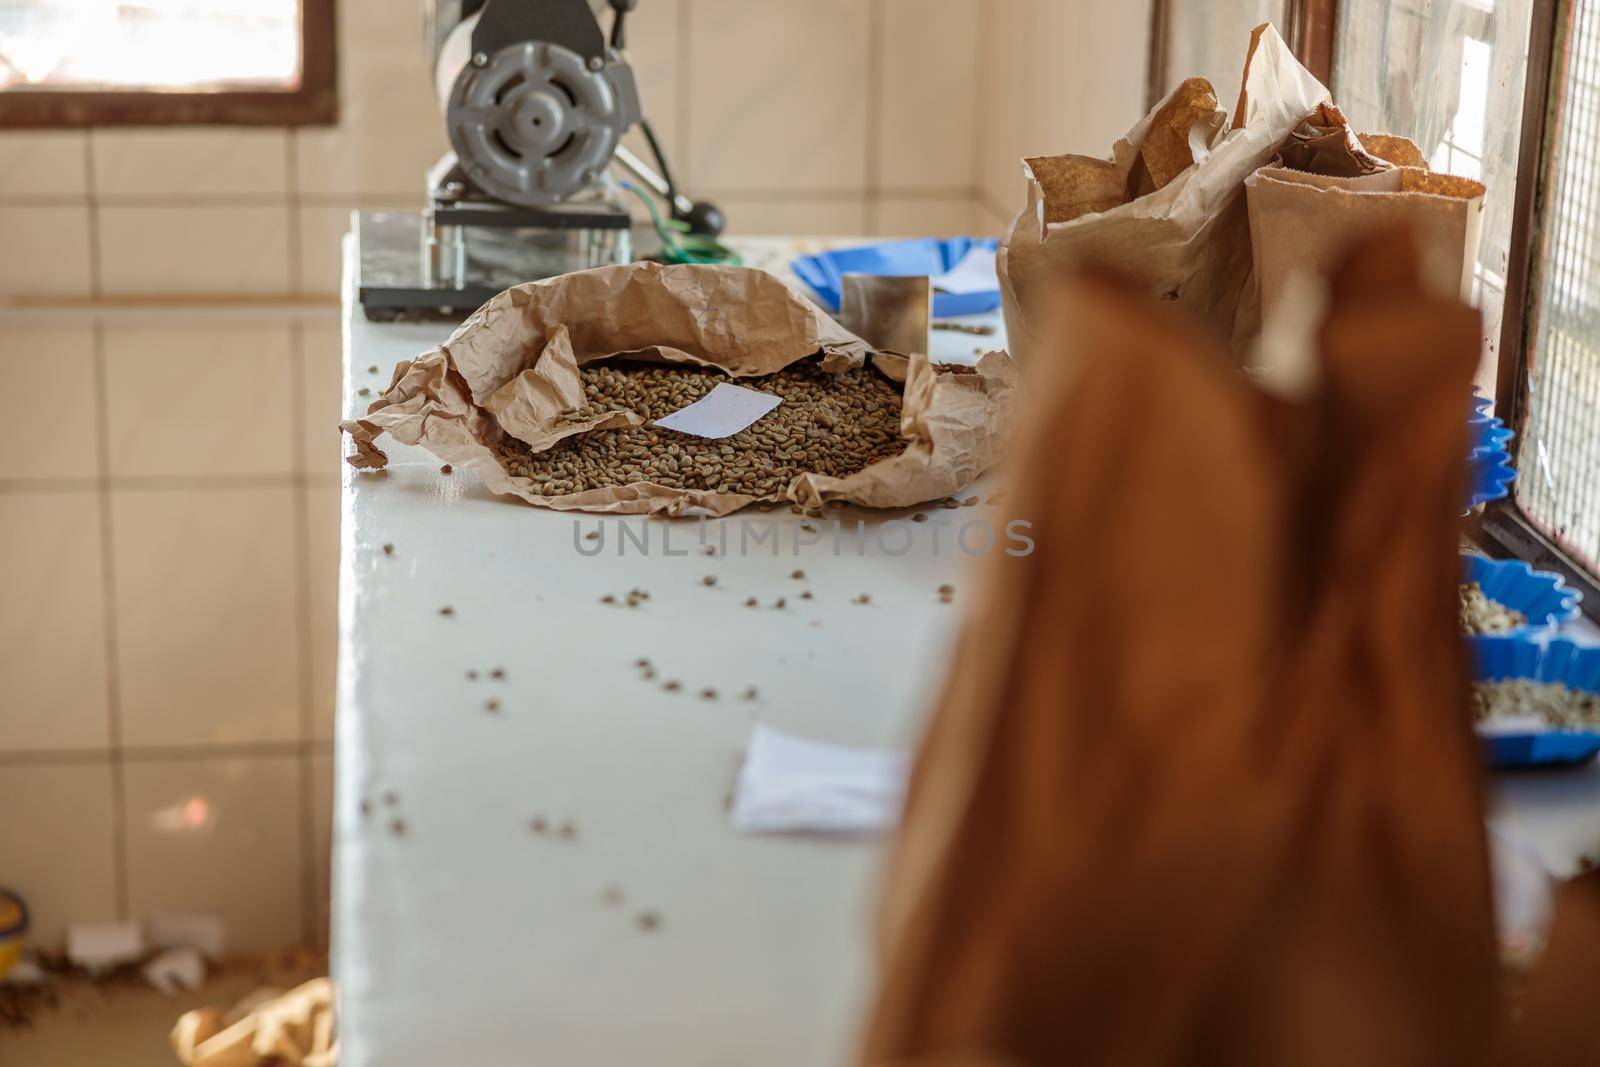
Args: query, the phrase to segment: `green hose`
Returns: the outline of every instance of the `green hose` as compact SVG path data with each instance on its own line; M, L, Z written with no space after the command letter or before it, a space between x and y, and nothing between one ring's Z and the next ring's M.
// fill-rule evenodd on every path
M645 192L632 182L622 181L622 186L635 194L644 203L662 243L661 258L668 263L712 264L738 266L743 264L742 257L732 249L710 237L691 234L687 224L677 220L663 218L655 203Z

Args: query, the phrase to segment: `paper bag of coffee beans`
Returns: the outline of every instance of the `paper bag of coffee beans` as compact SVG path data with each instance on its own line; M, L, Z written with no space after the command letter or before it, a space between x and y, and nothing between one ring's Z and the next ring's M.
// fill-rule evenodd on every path
M904 507L951 496L995 463L1009 431L1017 383L1014 365L1005 352L989 352L971 366L933 364L925 355L877 353L772 274L749 268L639 263L603 268L520 285L492 298L437 348L396 367L390 385L361 418L342 424L356 446L348 461L358 468L383 467L388 458L374 443L379 434L424 447L447 463L475 471L492 491L553 509L603 512L725 515L755 502L791 502L808 508L839 500L874 507ZM653 424L703 398L723 381L781 398L778 407L726 438L702 438Z

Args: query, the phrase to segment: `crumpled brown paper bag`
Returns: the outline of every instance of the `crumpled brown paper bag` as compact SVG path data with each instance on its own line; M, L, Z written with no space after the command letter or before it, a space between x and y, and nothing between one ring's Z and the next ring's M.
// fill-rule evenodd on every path
M1095 276L1075 278L1065 293L1073 328L1050 364L1018 451L1009 505L1033 521L1033 555L994 559L912 775L906 817L887 872L881 915L882 974L860 1061L873 1066L1031 1065L1297 1067L1481 1066L1492 1061L1501 1012L1478 749L1469 724L1465 654L1456 623L1456 505L1466 473L1464 407L1478 354L1478 314L1426 289L1410 243L1392 238L1366 246L1336 277L1320 336L1321 386L1309 401L1275 401L1225 369L1213 342L1127 284ZM1600 955L1574 968L1592 991Z
M1016 369L1006 352L987 352L974 367L934 364L923 354L877 353L773 275L752 268L638 263L591 270L517 286L491 299L463 323L442 346L396 367L390 385L361 418L341 424L357 448L346 460L358 468L381 468L388 460L374 440L385 431L405 444L421 444L443 460L475 471L491 491L552 509L619 513L728 514L760 499L787 499L808 507L836 499L872 507L905 507L951 495L972 482L999 458L1008 435L1017 383ZM613 357L722 368L733 380L769 374L804 358L815 358L825 372L861 368L869 358L880 373L904 384L901 427L907 450L844 478L802 474L777 498L672 488L647 482L551 497L541 495L530 480L507 473L492 449L505 433L540 451L573 434L640 423L633 413L610 413L597 420L569 422L561 416L580 402L579 366Z
M1380 166L1352 166L1338 147L1349 134L1346 128L1327 128L1322 151L1308 151L1306 145L1292 141L1277 164L1261 168L1245 180L1252 251L1263 315L1272 313L1296 275L1321 276L1357 238L1369 231L1408 225L1420 242L1426 278L1436 289L1468 298L1471 294L1484 208L1485 186L1474 179L1431 172L1421 161L1421 151L1407 138L1360 136L1361 152ZM1341 125L1344 118L1331 109Z
M319 978L250 1006L243 1016L230 1024L222 1012L207 1008L184 1013L168 1038L177 1057L185 1067L338 1067L338 1047L334 1035L334 988L329 978Z
M1216 106L1203 79L1185 81L1114 146L1111 160L1069 155L1026 159L1027 204L1008 229L999 247L998 267L1010 349L1020 362L1029 362L1045 324L1038 321L1049 301L1035 292L1052 288L1059 269L1076 261L1094 260L1119 271L1151 296L1168 301L1202 321L1216 337L1241 352L1257 326L1253 288L1246 286L1252 260L1241 182L1270 159L1293 130L1328 97L1328 90L1298 62L1275 29L1263 24L1252 35L1237 106L1230 126L1226 112Z

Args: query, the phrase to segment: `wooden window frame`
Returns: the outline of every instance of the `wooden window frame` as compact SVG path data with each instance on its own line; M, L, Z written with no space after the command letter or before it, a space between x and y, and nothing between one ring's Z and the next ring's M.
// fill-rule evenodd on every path
M173 92L132 89L86 90L0 90L0 128L25 129L125 126L243 125L248 126L311 126L335 124L338 119L335 0L300 0L302 55L300 87L292 90L224 90L193 92Z
M1281 29L1287 42L1299 60L1325 85L1330 85L1339 7L1339 0L1285 0L1285 25ZM1171 11L1172 0L1155 0L1152 4L1147 77L1147 108L1153 108L1169 90ZM1222 87L1217 87L1220 96L1227 97Z
M1504 314L1497 369L1495 414L1518 433L1516 462L1519 468L1528 412L1528 359L1535 341L1536 315L1530 313L1538 299L1547 212L1554 158L1554 91L1561 83L1558 61L1564 54L1573 6L1571 0L1533 0L1528 59ZM1584 593L1583 611L1591 620L1600 621L1600 579L1562 546L1552 532L1522 507L1514 494L1488 505L1477 523L1478 538L1497 553L1522 559L1537 567L1558 572L1570 584Z
M1573 0L1533 0L1511 242L1501 340L1497 355L1496 415L1518 433L1518 448L1526 441L1528 358L1534 340L1535 316L1529 313L1537 301L1552 156L1553 110L1552 90L1558 86L1557 59L1563 52ZM1475 540L1492 554L1520 558L1539 568L1555 571L1584 594L1583 611L1591 620L1600 621L1600 579L1563 548L1554 535L1520 505L1514 494L1488 505L1470 530ZM1298 58L1326 85L1332 87L1340 0L1286 0L1285 36ZM1152 6L1148 90L1151 107L1166 91L1172 0L1155 0Z

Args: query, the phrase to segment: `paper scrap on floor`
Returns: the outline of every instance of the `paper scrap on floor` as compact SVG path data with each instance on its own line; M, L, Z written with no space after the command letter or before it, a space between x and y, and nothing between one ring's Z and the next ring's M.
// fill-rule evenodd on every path
M748 427L780 405L781 397L725 383L719 383L708 395L654 422L656 426L707 439L718 439L730 436Z
M948 293L961 295L998 291L999 287L996 265L996 253L993 248L976 247L971 249L950 269L931 278L931 283L935 289Z
M889 829L900 819L910 766L909 754L899 750L861 748L805 739L759 724L754 729L737 784L731 817L739 831L755 833L810 831L856 833Z

